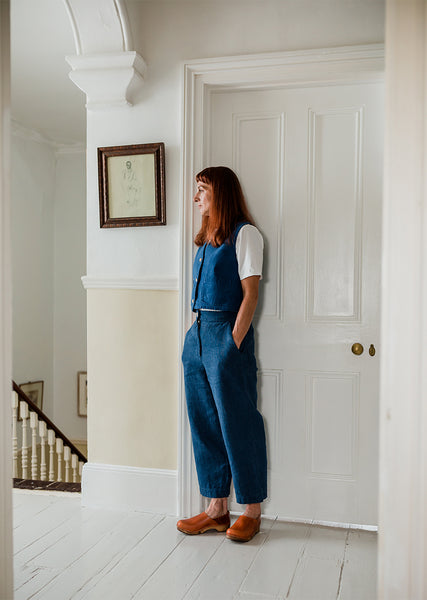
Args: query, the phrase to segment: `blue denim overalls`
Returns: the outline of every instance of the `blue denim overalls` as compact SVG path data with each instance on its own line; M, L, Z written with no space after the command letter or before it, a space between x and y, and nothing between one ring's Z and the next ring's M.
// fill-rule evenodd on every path
M201 495L211 498L229 497L232 476L238 504L261 503L267 496L267 465L265 435L263 419L257 408L257 367L254 352L254 333L252 325L238 350L232 336L233 325L243 297L235 249L235 241L240 228L246 223L240 223L229 242L225 242L216 249L208 243L200 247L194 260L192 306L198 317L186 334L182 357L188 414L192 433L192 439Z

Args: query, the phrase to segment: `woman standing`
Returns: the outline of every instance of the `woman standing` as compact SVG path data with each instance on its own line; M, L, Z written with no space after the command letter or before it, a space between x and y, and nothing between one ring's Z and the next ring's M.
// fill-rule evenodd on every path
M194 241L198 247L193 268L192 310L197 313L197 318L187 333L182 354L188 414L191 428L194 453L201 495L212 499L206 511L194 517L178 521L177 528L186 534L198 534L210 530L225 531L228 538L237 541L248 541L260 530L261 502L267 497L267 466L265 436L263 420L257 409L256 366L252 321L257 303L259 282L262 270L263 240L248 211L238 178L232 170L226 167L211 167L203 170L196 176L197 188L194 201L198 206L202 217L202 226ZM237 502L246 505L246 510L231 527L228 506L231 478L233 479Z

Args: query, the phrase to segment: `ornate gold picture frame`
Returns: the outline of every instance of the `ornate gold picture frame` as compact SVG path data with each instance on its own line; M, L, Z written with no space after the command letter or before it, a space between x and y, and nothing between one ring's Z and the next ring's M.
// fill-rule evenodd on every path
M99 201L100 209L100 228L166 225L165 176L165 152L164 143L153 143L136 145L106 147L98 148Z

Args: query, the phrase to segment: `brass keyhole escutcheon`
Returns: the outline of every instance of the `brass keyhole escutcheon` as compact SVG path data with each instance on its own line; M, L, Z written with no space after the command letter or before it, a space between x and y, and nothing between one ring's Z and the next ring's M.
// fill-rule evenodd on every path
M354 343L351 348L353 354L357 355L361 355L363 353L364 349L362 344L358 343Z
M369 354L370 356L374 356L376 354L376 350L373 344L371 344L369 350Z

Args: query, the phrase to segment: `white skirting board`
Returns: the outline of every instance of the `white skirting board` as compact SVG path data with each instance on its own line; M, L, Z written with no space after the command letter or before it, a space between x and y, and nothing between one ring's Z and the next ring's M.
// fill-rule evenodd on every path
M82 481L82 506L141 511L146 512L173 515L177 515L177 471L171 470L155 469L92 463L86 463L83 468Z

